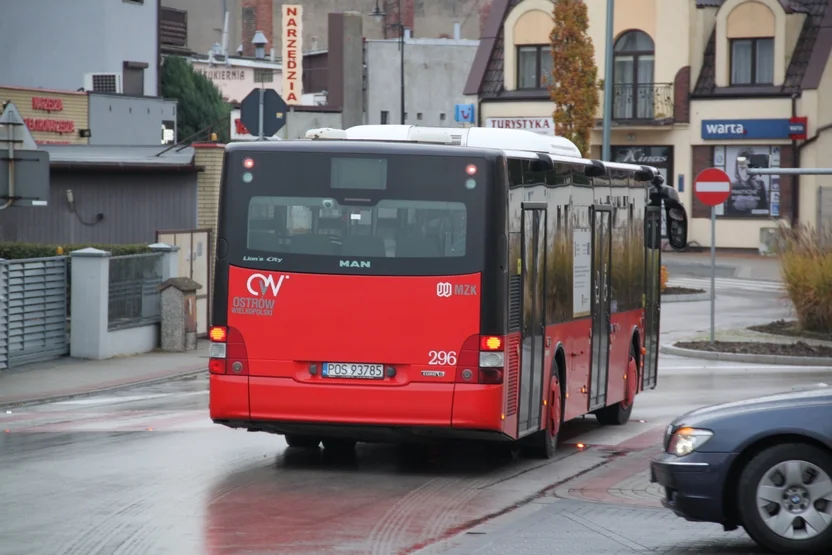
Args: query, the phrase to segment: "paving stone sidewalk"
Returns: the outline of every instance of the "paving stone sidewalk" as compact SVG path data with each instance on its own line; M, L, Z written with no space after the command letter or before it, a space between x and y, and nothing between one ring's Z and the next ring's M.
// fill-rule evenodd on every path
M157 352L97 361L77 359L66 357L47 362L31 364L18 369L0 371L0 408L68 398L99 392L197 375L207 372L208 354L208 341L200 341L197 350L183 353L171 353Z
M448 551L441 552L447 555L532 555L569 554L616 555L650 553L668 555L765 554L741 529L724 533L718 525L687 522L666 509L633 507L566 500L557 500L543 505L540 509L494 529L469 535Z

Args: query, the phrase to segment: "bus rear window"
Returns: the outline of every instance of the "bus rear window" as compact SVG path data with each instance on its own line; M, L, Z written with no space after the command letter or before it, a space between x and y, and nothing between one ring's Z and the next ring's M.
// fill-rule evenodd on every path
M466 251L467 209L464 203L456 202L398 199L383 199L373 206L342 204L333 198L325 197L254 196L249 201L247 220L247 249L258 252L327 256L387 258L442 258L465 257Z

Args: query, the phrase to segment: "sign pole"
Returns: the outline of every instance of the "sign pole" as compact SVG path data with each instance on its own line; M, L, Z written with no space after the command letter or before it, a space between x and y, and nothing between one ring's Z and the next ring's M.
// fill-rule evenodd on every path
M699 173L694 180L694 192L697 199L703 204L710 207L711 221L711 238L710 251L711 273L710 310L710 343L715 344L715 305L716 291L715 287L716 269L716 207L726 202L731 196L732 185L730 177L725 171L717 168L707 168Z
M715 262L716 258L715 246L716 218L716 206L711 206L711 244L710 248L711 274L710 316L710 343L714 345L715 339L715 288L716 266Z
M262 83L259 92L259 111L258 140L264 140L264 90Z

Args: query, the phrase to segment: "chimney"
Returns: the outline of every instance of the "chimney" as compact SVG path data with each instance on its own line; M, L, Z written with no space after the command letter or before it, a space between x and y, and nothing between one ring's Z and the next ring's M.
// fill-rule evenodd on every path
M457 41L461 39L461 23L459 22L455 22L454 25L454 32L453 36L454 40L458 40Z
M492 5L492 0L487 0L484 4L479 10L480 28L480 37L482 37L490 12Z
M273 35L274 30L273 13L273 0L242 0L242 36L243 56L252 57L255 55L255 50L252 44L252 40L257 30L262 31L268 42L266 46L267 54L271 48L276 48Z
M412 33L415 29L414 0L386 0L383 2L385 14L385 38L396 38L400 36L400 29L397 24L401 23L406 29L410 29ZM400 2L402 7L402 11L401 18L398 12Z

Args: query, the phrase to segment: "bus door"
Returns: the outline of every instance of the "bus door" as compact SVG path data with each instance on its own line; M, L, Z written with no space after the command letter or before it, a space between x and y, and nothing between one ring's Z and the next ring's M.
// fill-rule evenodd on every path
M545 333L545 267L547 236L547 204L542 202L524 202L522 214L522 256L521 254L523 293L522 301L523 311L523 322L521 336L522 352L521 357L520 400L518 420L518 435L531 431L537 431L540 427L543 380L545 376L544 365Z
M645 240L645 301L644 344L646 351L644 358L643 379L643 389L655 389L657 380L660 322L661 230L661 208L657 206L648 206L646 210L645 225L645 238L653 237L654 241Z
M591 311L592 317L591 364L589 402L588 410L592 411L605 406L607 395L611 316L611 289L610 284L612 244L612 207L595 205L592 210L592 242L593 246L592 267L592 286L593 290Z

